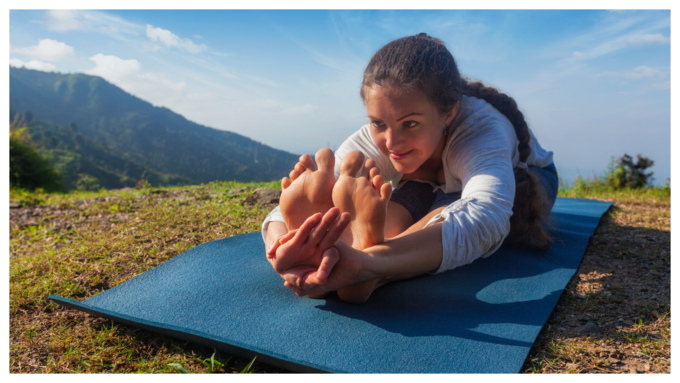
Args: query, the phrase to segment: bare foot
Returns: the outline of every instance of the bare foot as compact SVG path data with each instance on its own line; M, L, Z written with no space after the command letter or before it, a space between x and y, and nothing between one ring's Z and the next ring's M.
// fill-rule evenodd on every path
M392 190L391 185L385 183L374 162L370 159L365 162L366 175L358 178L358 173L364 163L364 155L358 151L352 151L344 157L340 167L340 174L332 193L333 204L342 211L349 213L352 219L348 227L341 237L345 243L350 244L353 248L361 250L384 242L384 228L387 206Z
M387 206L392 190L391 185L386 183L371 158L364 163L364 155L360 152L354 151L347 154L343 159L340 176L333 190L333 203L343 212L348 212L353 219L341 237L345 243L351 243L353 248L361 250L384 242L384 229ZM374 280L349 286L337 291L339 298L347 303L362 304L367 300L375 289L384 282ZM366 176L356 177L363 163L365 167Z
M280 199L280 209L288 230L298 229L307 218L317 213L325 213L333 207L332 192L335 182L334 172L335 160L334 153L329 149L325 148L318 151L315 156L319 169L315 170L314 164L310 156L306 154L301 157L298 163L290 174L290 178L282 178L282 193Z

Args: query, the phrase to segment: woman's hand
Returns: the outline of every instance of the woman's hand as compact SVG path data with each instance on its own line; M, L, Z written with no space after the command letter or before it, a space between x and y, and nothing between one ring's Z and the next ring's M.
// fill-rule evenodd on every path
M332 208L323 216L319 213L308 218L297 230L293 230L276 238L266 253L276 272L280 274L284 279L298 286L315 285L323 285L339 258L339 254L333 246L349 223L351 217L346 213L341 214L337 208Z
M312 277L300 278L296 278L289 275L282 275L286 281L284 285L294 291L298 296L317 295L339 290L350 285L375 279L369 272L366 267L367 262L369 255L362 251L354 249L350 246L345 244L341 239L335 243L335 247L331 247L327 251L334 250L339 256L337 263L328 277L323 283L317 283Z

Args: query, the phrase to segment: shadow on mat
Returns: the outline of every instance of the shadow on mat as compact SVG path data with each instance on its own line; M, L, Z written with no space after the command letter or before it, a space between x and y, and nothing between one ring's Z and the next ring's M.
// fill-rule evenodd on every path
M316 308L357 320L363 321L387 331L409 337L436 336L449 336L481 342L514 346L531 347L538 331L544 324L567 284L580 263L587 241L582 241L583 250L574 251L574 238L591 235L578 226L571 225L565 214L560 217L560 232L554 232L555 243L546 253L504 245L499 251L488 258L478 260L468 265L441 274L424 276L383 286L375 291L367 303L359 306L347 304L332 296Z

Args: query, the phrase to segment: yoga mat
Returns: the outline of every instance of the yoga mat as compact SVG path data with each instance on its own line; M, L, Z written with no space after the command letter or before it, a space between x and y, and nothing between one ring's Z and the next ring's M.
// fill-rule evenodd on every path
M50 295L56 303L126 324L198 343L247 358L257 357L257 361L301 372L382 373L519 373L533 343L581 261L590 237L612 203L589 200L558 198L552 213L556 224L555 243L547 253L505 246L489 257L438 275L429 275L386 285L376 290L365 305L344 304L333 294L326 299L317 300L298 297L285 287L266 259L260 233L246 234L205 243L189 250L160 265L109 290L81 302Z

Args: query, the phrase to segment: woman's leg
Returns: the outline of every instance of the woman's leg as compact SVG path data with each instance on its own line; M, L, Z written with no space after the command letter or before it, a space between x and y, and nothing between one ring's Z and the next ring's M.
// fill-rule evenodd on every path
M431 184L415 181L407 181L401 188L393 190L392 195L388 204L387 215L385 226L385 238L392 238L399 235L408 229L415 223L421 220L429 211L437 195L433 192L433 188Z

